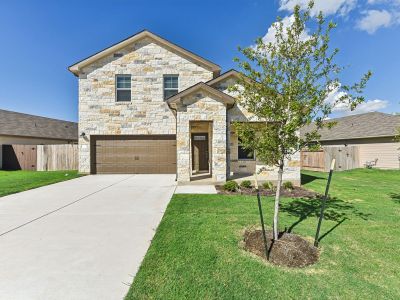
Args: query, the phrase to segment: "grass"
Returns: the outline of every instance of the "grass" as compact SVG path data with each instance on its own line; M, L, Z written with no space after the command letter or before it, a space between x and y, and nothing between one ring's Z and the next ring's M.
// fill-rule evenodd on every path
M400 299L400 171L391 171L359 169L334 173L330 192L331 196L322 227L321 251L320 260L316 265L301 269L291 269L273 266L242 250L240 245L243 229L253 226L259 226L259 219L255 197L218 195L174 195L130 289L126 299L267 299L271 298L286 299ZM283 199L281 211L281 229L286 228L311 240L315 233L319 202L302 199ZM322 193L325 187L327 174L315 172L304 172L301 177L306 187ZM271 223L273 202L271 197L264 200L264 211L267 222Z
M39 171L41 172L33 171L4 171L0 170L0 197L7 195L24 191L42 186L48 185L54 183L76 178L80 176L77 171Z

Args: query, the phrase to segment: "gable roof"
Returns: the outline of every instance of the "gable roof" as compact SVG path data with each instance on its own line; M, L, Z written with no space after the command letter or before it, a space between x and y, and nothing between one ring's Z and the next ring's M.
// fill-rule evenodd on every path
M378 137L392 137L396 135L397 130L400 126L400 116L376 112L371 112L369 113L354 115L328 120L327 122L334 121L338 123L330 129L326 128L323 128L318 131L321 136L320 140L323 141L333 140L354 139ZM315 130L315 124L310 124L300 130L301 136L310 131Z
M0 110L0 135L30 137L53 139L67 140L78 141L78 124L74 122L65 121L15 112L4 110Z
M145 38L149 38L171 51L176 53L181 56L213 72L214 76L218 76L221 70L220 66L210 61L205 59L200 56L177 45L147 30L143 30L119 42L96 53L68 67L71 72L77 76L78 76L80 69L96 61L121 49L128 45Z
M235 98L212 87L208 85L203 82L200 82L168 98L166 101L169 105L176 103L183 97L190 95L197 92L201 90L205 91L211 94L224 102L229 105L233 105L235 102Z
M217 77L207 82L208 85L212 86L230 77L232 77L239 78L242 74L242 76L244 75L234 69L232 69L225 72Z

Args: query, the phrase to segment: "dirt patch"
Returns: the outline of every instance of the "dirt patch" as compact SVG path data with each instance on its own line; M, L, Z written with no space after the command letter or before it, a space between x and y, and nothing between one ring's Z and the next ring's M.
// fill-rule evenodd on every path
M318 249L300 236L290 233L281 233L279 240L273 242L272 237L272 231L267 231L268 257L269 257L268 261L276 265L299 268L311 265L317 262L319 258L319 254ZM261 230L247 230L244 235L244 246L245 250L249 251L267 260L267 258Z
M320 196L321 195L317 193L309 190L307 190L301 187L295 187L292 189L281 189L281 196L285 197L296 198L312 198ZM239 190L235 192L231 192L224 189L222 185L217 185L216 188L219 194L234 195L256 195L257 191L253 188L245 188L241 187L240 190ZM260 189L260 195L265 196L275 196L275 190Z

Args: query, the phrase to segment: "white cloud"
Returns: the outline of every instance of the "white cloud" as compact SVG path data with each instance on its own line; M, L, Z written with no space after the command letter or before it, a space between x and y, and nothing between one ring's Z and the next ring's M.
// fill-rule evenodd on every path
M394 21L394 17L391 13L386 10L369 10L364 13L364 17L363 17L358 21L357 26L358 28L367 32L371 34L375 33L378 29L382 27L386 27L386 28L392 25Z
M387 100L375 99L366 101L360 104L351 112L349 105L345 103L339 101L340 98L346 95L346 93L340 90L340 85L329 93L329 94L325 101L333 106L333 112L338 113L342 115L349 115L365 113L369 112L376 111L386 108L389 103Z
M343 16L347 15L350 11L354 9L357 3L357 0L315 0L314 6L311 13L316 16L321 10L325 15L330 15L338 13ZM280 6L279 10L289 11L293 11L294 7L298 4L303 10L308 6L309 0L280 0Z
M362 103L358 105L355 109L356 110L351 111L347 108L343 110L338 110L338 112L340 112L345 115L350 115L366 113L381 110L387 107L389 103L387 100L375 99L373 100L369 100Z
M269 28L267 32L262 39L265 44L271 43L275 43L275 40L276 28L273 26L277 24L277 22L274 22ZM295 20L294 14L290 16L287 16L282 19L281 22L283 25L284 32L286 32L286 28L290 27L294 22ZM307 32L307 30L304 30L300 36L300 39L304 41L305 40L309 39L310 37Z
M386 28L400 24L400 0L329 0L314 0L314 6L311 12L313 16L317 15L321 10L326 15L339 15L344 17L354 10L357 17L356 18L356 27L371 34L375 33L380 28ZM303 9L307 8L309 0L279 0L279 11L285 11L292 12L295 6L298 5ZM355 10L356 6L359 10Z
M341 97L346 96L346 93L342 91L338 92L339 86L338 88L329 93L326 99L324 101L332 106L332 111L335 112L341 112L345 111L350 110L349 106L345 103L339 101Z

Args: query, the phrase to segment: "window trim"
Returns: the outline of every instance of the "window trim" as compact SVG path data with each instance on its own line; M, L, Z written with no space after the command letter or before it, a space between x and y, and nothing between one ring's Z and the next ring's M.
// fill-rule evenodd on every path
M238 161L255 161L256 159L256 155L254 150L252 151L253 153L253 157L249 158L251 157L245 158L240 158L239 156L240 150L239 152L239 147L244 147L241 144L239 137L238 139L237 149L238 157Z
M165 91L168 90L176 90L178 94L179 92L180 81L179 76L180 78L179 74L164 74L163 77L163 99L164 101L168 99L166 98L165 94ZM177 79L177 88L166 88L165 85L165 78L168 77L176 77ZM171 97L174 95L169 96Z
M120 103L132 102L132 75L130 74L116 74L115 77L115 102ZM118 77L120 76L124 76L128 77L129 75L130 81L130 88L118 88ZM118 91L126 91L129 90L130 92L130 100L118 100Z

